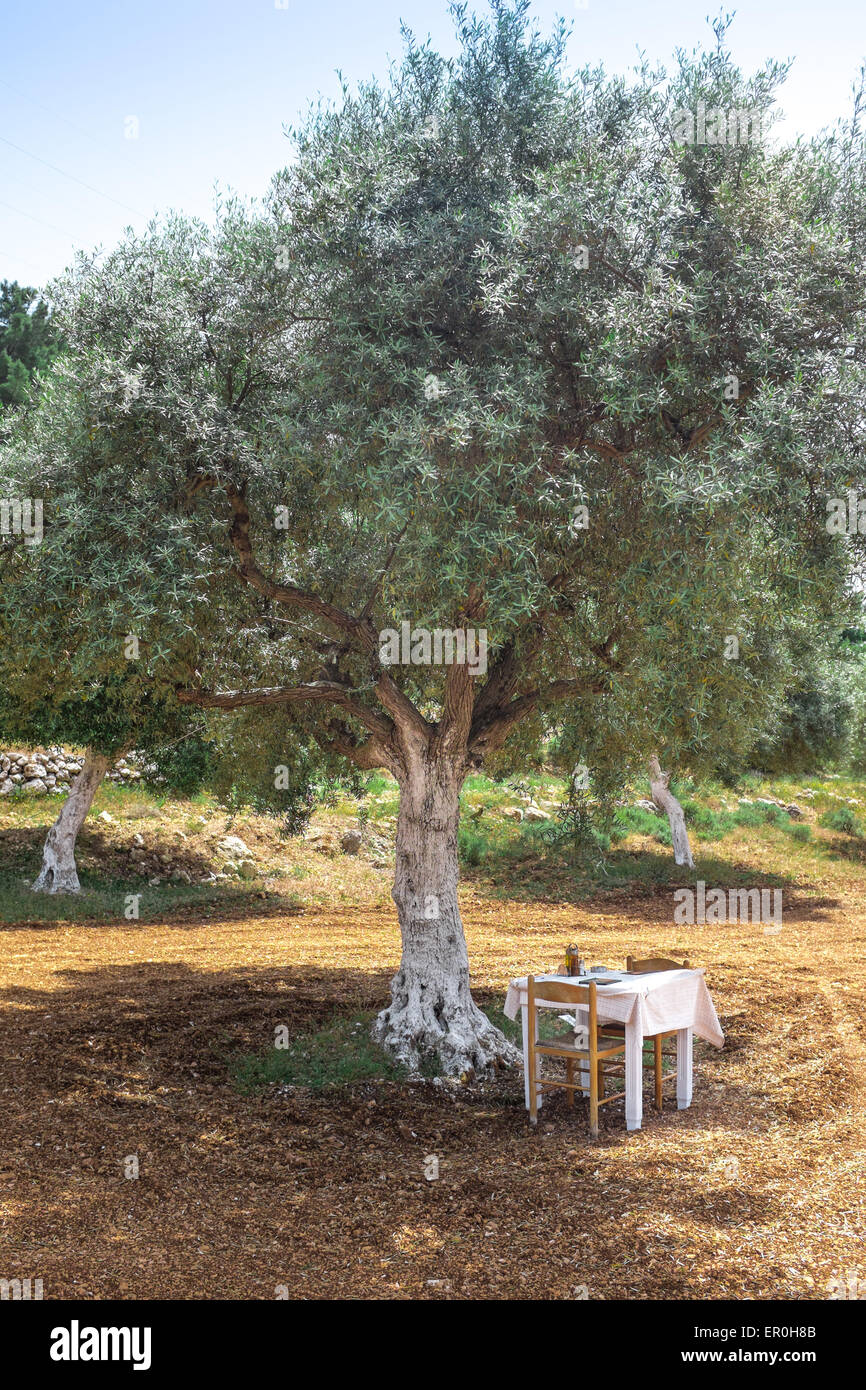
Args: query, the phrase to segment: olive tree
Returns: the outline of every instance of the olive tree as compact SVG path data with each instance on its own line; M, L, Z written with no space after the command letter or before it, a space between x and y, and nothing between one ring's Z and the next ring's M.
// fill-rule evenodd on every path
M176 218L79 267L51 292L67 349L39 401L17 419L7 457L26 496L41 487L55 540L43 597L69 624L70 667L114 662L125 633L138 636L154 692L185 707L283 710L287 737L314 737L327 757L391 772L400 789L394 890L403 957L374 1034L412 1068L431 1055L451 1074L482 1070L515 1054L473 1001L457 891L460 793L467 774L554 729L561 754L603 781L607 758L682 766L749 743L790 670L791 636L848 612L859 539L827 532L827 501L855 482L864 443L862 141L856 124L823 141L776 149L767 139L781 66L743 78L720 42L664 74L641 69L632 81L564 68L564 29L544 38L530 27L525 0L496 0L482 19L454 5L459 51L447 59L411 38L385 86L372 82L313 112L294 134L295 156L258 209L220 208L214 229ZM735 112L721 131L705 112Z

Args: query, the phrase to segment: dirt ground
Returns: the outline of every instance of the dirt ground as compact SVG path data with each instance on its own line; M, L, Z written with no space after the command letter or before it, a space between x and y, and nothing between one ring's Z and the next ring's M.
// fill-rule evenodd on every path
M272 1046L276 1025L309 1030L342 1013L380 1006L399 955L395 916L388 906L307 907L286 916L261 903L258 916L124 925L43 924L0 928L0 1003L3 1156L0 1160L0 1276L43 1278L44 1298L206 1299L345 1298L828 1299L836 1281L866 1276L863 1246L864 896L858 879L848 895L802 895L775 936L759 926L671 927L670 895L611 893L587 909L568 904L486 901L477 885L464 888L463 903L476 995L483 1004L500 1004L509 978L556 962L566 942L577 938L593 960L621 964L627 951L685 950L704 968L726 1036L724 1051L696 1044L694 1105L680 1113L671 1099L660 1116L646 1103L643 1131L627 1135L620 1105L607 1107L598 1143L589 1141L584 1108L569 1113L556 1096L535 1133L528 1125L519 1073L480 1085L368 1083L326 1092L274 1089L251 1096L238 1093L227 1080L226 1052ZM439 1180L425 1178L425 1158L438 1156ZM138 1158L138 1179L123 1176L130 1155Z

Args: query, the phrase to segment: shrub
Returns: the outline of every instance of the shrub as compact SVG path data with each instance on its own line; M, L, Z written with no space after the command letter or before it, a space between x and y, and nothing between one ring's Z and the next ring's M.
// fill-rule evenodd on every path
M854 812L847 806L823 813L818 823L824 828L859 837L862 833L862 828Z
M812 831L811 827L807 824L797 823L792 823L787 831L791 838L804 843L811 839Z

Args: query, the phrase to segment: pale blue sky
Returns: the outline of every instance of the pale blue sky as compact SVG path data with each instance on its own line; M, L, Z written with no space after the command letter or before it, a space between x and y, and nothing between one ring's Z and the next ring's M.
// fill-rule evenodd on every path
M287 161L288 145L281 130L320 93L338 93L337 68L353 81L386 70L387 57L400 55L400 19L448 52L454 45L447 0L181 0L112 0L27 0L3 18L4 59L0 81L0 277L38 285L64 268L76 247L112 246L128 222L140 229L153 212L174 208L209 218L215 183L253 197L263 193L273 172ZM749 71L769 56L796 60L783 97L789 131L813 132L848 109L851 85L866 54L866 10L862 0L790 0L740 0L729 39L737 62ZM559 12L574 22L571 63L602 62L610 71L627 71L641 48L651 60L669 62L676 46L690 48L711 35L705 16L718 14L717 0L587 0L533 0L532 10L546 29ZM126 138L130 117L138 120L138 139Z

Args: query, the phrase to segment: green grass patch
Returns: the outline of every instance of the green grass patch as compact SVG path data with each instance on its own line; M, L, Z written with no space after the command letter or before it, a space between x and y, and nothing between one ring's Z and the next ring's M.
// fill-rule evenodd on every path
M248 908L250 915L260 914L267 904L295 912L302 903L295 894L266 893L264 900L257 896L263 891L257 883L188 884L168 882L153 887L140 881L109 879L79 868L80 894L53 894L34 893L30 886L37 872L24 879L20 872L0 870L0 923L93 921L115 924L158 921L176 911L199 907L203 913L223 909L234 912L240 907ZM130 899L138 897L138 919L126 917Z
M407 1069L394 1061L370 1036L375 1013L367 1011L334 1019L318 1030L300 1033L289 1040L286 1048L274 1047L258 1053L229 1055L226 1060L232 1084L243 1094L251 1094L273 1085L293 1085L317 1090L374 1081L398 1081L407 1079ZM500 1005L486 1009L487 1017L513 1042L519 1046L521 1036L520 1021L507 1020ZM555 1036L566 1028L554 1016L541 1020L543 1036ZM437 1073L435 1066L422 1067L422 1074L431 1080Z
M406 1069L392 1061L369 1035L374 1016L371 1012L337 1019L319 1030L300 1034L290 1040L287 1048L274 1047L259 1053L234 1055L228 1059L229 1073L234 1085L243 1093L249 1094L272 1085L287 1084L319 1089L374 1080L398 1080L406 1077Z
M792 823L786 828L786 832L793 840L803 843L810 841L812 837L812 828L808 824L798 823Z

